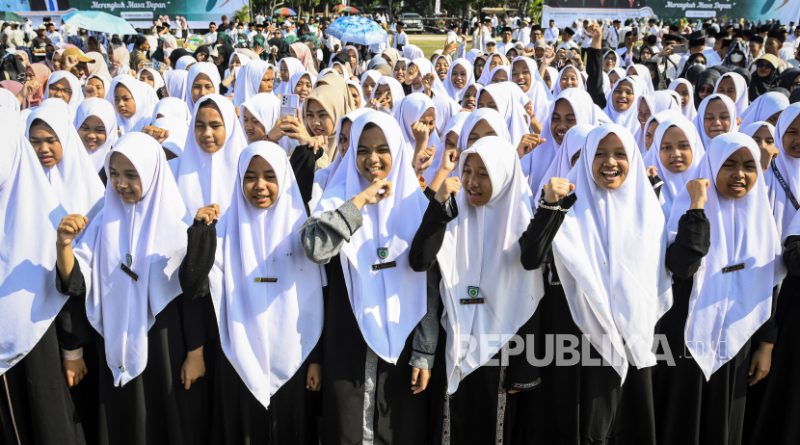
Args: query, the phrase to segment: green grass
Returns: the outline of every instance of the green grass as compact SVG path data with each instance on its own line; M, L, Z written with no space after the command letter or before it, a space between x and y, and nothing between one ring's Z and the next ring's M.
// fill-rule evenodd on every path
M421 48L427 58L429 58L433 51L443 49L446 37L444 34L413 34L409 36L409 42Z

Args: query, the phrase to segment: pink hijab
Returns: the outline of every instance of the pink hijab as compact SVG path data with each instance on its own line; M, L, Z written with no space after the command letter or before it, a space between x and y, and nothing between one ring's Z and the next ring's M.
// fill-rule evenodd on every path
M43 100L44 90L51 73L50 67L43 63L35 63L28 66L33 72L33 73L39 85L38 89L28 96L23 104L23 108L30 108L38 105Z
M294 52L296 58L302 62L306 71L315 77L318 74L311 51L308 46L301 42L296 42L290 45L290 49Z

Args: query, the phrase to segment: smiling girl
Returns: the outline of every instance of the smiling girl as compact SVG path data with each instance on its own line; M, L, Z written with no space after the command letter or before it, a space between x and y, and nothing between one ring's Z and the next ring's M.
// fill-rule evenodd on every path
M67 212L90 215L97 211L103 195L103 185L81 140L70 119L67 105L59 99L47 99L31 113L27 120L26 135L34 149L57 198Z
M88 98L79 106L75 120L75 126L85 149L89 156L96 170L100 172L103 168L106 154L118 139L117 124L114 108L107 100L95 98Z

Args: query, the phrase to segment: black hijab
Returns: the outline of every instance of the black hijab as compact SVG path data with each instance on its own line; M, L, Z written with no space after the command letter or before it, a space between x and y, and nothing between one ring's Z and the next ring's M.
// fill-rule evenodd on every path
M758 68L753 72L751 81L749 85L749 97L751 102L761 95L772 90L774 88L779 86L781 77L776 66L767 58L761 58L756 60L756 64L763 60L771 64L771 69L770 74L765 77L758 76Z

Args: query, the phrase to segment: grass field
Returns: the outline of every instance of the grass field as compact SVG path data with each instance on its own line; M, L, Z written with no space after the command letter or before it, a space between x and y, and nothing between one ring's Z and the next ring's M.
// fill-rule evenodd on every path
M410 34L408 42L421 48L428 59L434 50L443 49L446 37L446 34Z

